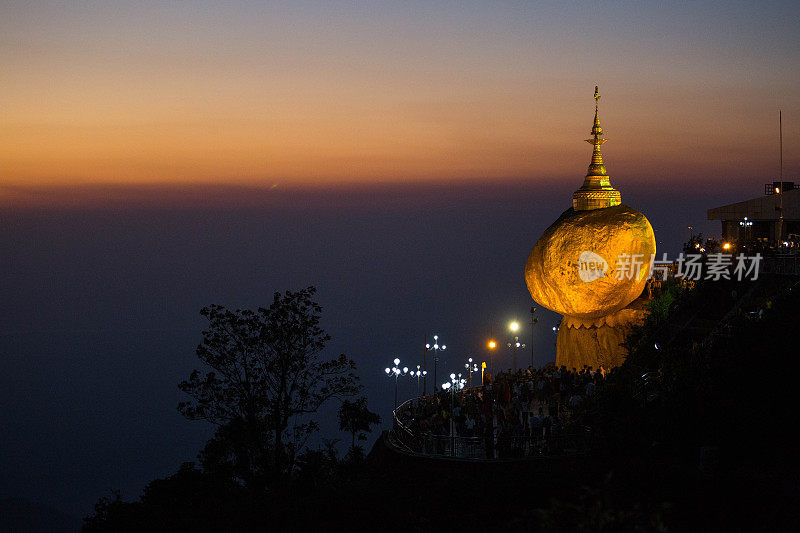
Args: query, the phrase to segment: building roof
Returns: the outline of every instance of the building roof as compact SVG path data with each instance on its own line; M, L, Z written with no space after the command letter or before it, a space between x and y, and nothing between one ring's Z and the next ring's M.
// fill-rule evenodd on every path
M779 194L771 194L744 201L709 209L707 215L707 220L743 220L746 216L749 220L776 221L780 218L778 208L781 201ZM786 190L782 195L783 220L800 220L800 189Z

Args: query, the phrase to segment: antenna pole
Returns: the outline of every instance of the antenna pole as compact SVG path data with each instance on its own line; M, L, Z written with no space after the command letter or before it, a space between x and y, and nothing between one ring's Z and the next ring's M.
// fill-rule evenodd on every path
M779 135L780 157L780 184L778 189L779 193L779 209L778 238L777 247L780 248L782 243L782 237L783 215L782 209L783 181L782 146L782 111L779 109Z
M780 156L780 171L781 189L781 193L783 187L782 183L783 175L782 170L783 172L782 155L782 112L783 111L779 110L779 134Z

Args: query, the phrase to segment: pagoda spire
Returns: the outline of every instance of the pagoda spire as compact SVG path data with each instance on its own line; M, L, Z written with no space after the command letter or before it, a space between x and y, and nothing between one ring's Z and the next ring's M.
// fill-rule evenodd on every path
M621 194L611 186L609 177L607 173L599 147L607 141L603 137L603 131L599 121L598 108L598 102L600 98L599 89L595 86L594 98L595 102L595 113L593 125L590 133L593 138L585 140L594 146L590 164L582 187L573 194L573 209L578 210L589 210L615 206L621 204Z
M593 126L590 133L594 138L585 140L594 146L591 162L586 175L606 176L607 172L604 165L602 155L600 151L599 146L607 141L607 139L602 139L603 133L598 116L598 102L601 97L599 94L598 86L595 86L594 98L595 100L595 113Z

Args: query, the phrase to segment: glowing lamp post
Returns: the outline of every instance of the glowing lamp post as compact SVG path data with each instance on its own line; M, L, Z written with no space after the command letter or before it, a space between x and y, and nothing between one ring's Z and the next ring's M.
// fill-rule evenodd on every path
M420 378L421 376L425 376L427 375L427 371L425 370L421 370L421 366L417 364L417 368L415 372L413 369L410 373L411 378L412 377L416 377L417 379L417 395L419 398Z
M451 440L451 455L455 455L455 445L454 422L453 412L454 408L454 394L457 389L462 391L465 385L465 381L460 373L456 376L456 373L450 373L450 381L442 384L442 389L451 392L450 430Z
M519 336L515 336L512 342L507 343L508 348L512 349L513 361L513 369L515 373L517 370L517 351L521 348L525 348L525 344L519 342ZM519 325L516 321L509 323L509 329L512 333L516 333L519 329Z
M433 378L435 384L437 379L437 370L439 358L438 357L439 350L443 351L447 348L445 344L439 345L438 342L438 335L433 336L434 341L434 345L426 344L425 346L426 350L434 350L434 374Z
M463 366L468 370L469 374L469 378L468 385L471 389L471 386L472 388L471 381L472 372L476 372L478 371L478 367L477 363L474 363L472 358L469 358L467 363Z
M558 334L560 327L560 323L552 327L552 330L555 336L554 344L556 348L556 359L557 357L557 340Z
M497 344L493 339L491 339L487 342L487 346L489 351L490 359L490 363L489 367L492 374L494 373L493 356L495 348L496 348Z
M385 372L387 376L393 376L395 380L395 389L394 408L397 408L398 381L400 375L408 375L408 367L403 367L402 369L399 367L400 363L400 359L395 357L394 361L394 366L390 368L389 367L385 368Z
M744 229L745 239L746 242L748 242L750 237L750 235L749 237L750 231L749 231L753 224L753 222L748 219L749 218L745 216L743 220L739 222L739 226Z
M531 337L530 341L531 355L531 368L534 369L534 356L533 349L534 351L533 340L534 326L538 323L538 319L535 315L537 309L533 305L530 310L531 316Z

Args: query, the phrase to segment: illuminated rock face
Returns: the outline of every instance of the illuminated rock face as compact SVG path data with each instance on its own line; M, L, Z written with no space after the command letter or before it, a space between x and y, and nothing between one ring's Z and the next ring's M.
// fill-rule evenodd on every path
M649 262L656 249L653 229L644 215L624 204L612 207L582 211L567 210L545 231L532 250L525 266L525 278L530 293L534 300L545 307L561 314L582 319L595 319L617 312L637 298L644 289L649 271Z

